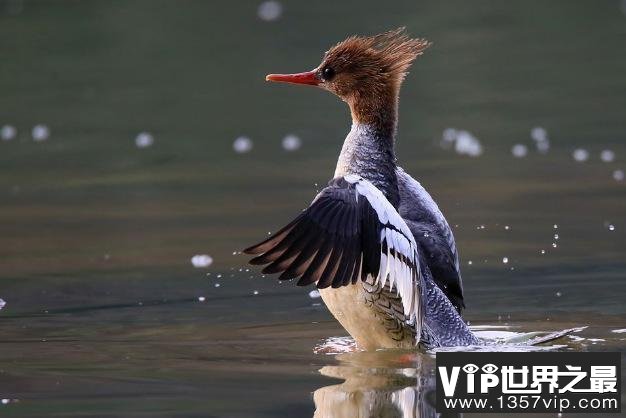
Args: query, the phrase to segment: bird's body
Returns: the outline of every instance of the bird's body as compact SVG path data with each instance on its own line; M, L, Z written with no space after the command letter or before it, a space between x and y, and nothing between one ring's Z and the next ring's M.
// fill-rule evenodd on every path
M269 80L319 85L336 94L349 104L354 123L343 144L333 179L302 214L267 240L245 251L257 255L252 264L268 264L264 273L281 273L280 279L299 278L298 285L316 284L325 303L333 315L363 349L414 347L418 343L426 347L478 344L477 340L459 314L464 305L458 254L452 231L440 210L426 190L397 164L394 148L396 132L398 93L407 68L428 44L424 41L408 39L400 30L368 38L350 38L331 49L318 69L308 73L268 76Z
M425 282L425 326L420 339L426 347L475 344L479 343L451 303L455 301L459 311L463 305L461 280L457 249L452 230L436 203L422 185L397 165L395 155L379 144L389 143L375 128L366 125L354 124L344 142L337 164L334 177L356 174L367 180L383 192L406 223L421 250L421 272ZM416 340L415 327L407 322L400 310L393 307L401 306L395 293L376 285L370 280L349 287L320 289L320 294L331 313L354 338L359 346L368 349L383 347L407 348L415 346ZM436 283L430 270L436 270L442 287L449 286L448 296Z

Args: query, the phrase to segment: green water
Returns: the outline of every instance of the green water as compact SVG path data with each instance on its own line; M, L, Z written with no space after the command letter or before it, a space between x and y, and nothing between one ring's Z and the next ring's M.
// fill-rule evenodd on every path
M0 408L2 416L225 416L313 416L353 416L373 398L383 405L386 417L399 414L389 402L391 392L416 389L422 416L431 414L432 387L395 374L397 367L413 369L418 377L432 373L433 358L395 353L326 355L313 352L326 338L346 335L320 303L303 289L260 276L237 251L285 223L310 202L317 188L330 178L350 118L343 102L316 89L265 84L264 75L270 72L295 72L314 68L327 47L353 33L374 33L405 24L411 34L434 40L434 45L414 66L402 92L397 153L401 164L429 189L455 229L466 290L466 318L474 325L496 325L510 331L523 332L587 325L582 341L560 340L575 350L626 351L626 335L611 331L626 328L626 182L613 180L614 170L626 170L626 18L619 1L398 2L392 6L378 2L284 2L281 18L269 23L256 16L259 2L151 1L4 1L0 1L0 123L17 127L17 138L0 142L0 296L7 304L0 312L0 398L11 400ZM442 131L449 126L470 131L481 141L484 153L474 159L439 147ZM547 155L537 153L529 133L535 125L547 129L551 146ZM232 142L244 134L255 144L249 154L234 153ZM195 269L189 259L195 254L210 254L215 262L207 269ZM280 142L287 133L301 137L302 148L286 152ZM50 138L34 143L30 131L35 124L48 125ZM155 136L152 147L137 149L134 138L144 130ZM529 146L529 156L514 159L510 148L517 143ZM590 159L580 164L571 157L575 148L587 149ZM613 162L602 162L598 154L607 148L616 154ZM340 401L348 393L354 403Z

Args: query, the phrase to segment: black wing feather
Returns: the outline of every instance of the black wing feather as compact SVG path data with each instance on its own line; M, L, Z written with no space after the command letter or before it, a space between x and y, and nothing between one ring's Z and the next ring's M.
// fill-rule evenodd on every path
M251 260L252 264L267 264L262 273L281 273L279 280L299 278L297 284L301 286L316 283L318 288L346 286L359 280L359 272L363 281L370 275L377 276L380 265L380 233L382 226L375 211L364 196L357 199L356 187L341 178L331 180L329 185L316 197L311 206L273 236L243 251L257 256Z

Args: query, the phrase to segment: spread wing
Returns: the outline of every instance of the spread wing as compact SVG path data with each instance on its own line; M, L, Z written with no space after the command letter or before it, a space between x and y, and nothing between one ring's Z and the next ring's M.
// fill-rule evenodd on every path
M401 297L405 315L415 322L418 336L423 316L421 295L423 290L423 281L420 271L417 244L408 226L380 191L369 182L354 174L333 179L316 197L310 206L291 222L265 241L243 251L256 256L250 264L266 265L262 272L267 274L280 273L279 280L298 279L297 285L303 286L314 283L320 288L348 286L372 277L375 284L386 285Z

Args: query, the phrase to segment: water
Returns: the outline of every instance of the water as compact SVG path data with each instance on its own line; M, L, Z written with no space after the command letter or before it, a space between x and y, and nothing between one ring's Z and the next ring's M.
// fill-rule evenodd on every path
M3 63L0 69L0 125L15 127L15 137L0 143L0 298L6 302L0 316L0 406L4 416L310 416L317 415L352 416L371 402L396 413L400 405L416 405L425 416L432 412L432 356L401 352L326 354L315 349L329 338L346 335L310 291L261 277L238 252L295 216L331 176L342 139L349 128L345 104L315 89L265 84L264 74L312 69L328 46L352 33L373 33L405 24L411 33L433 39L434 45L414 66L401 97L399 162L433 193L456 232L467 296L467 318L473 325L520 333L588 326L584 331L553 343L574 350L626 351L626 328L625 185L616 174L626 169L626 96L624 42L626 19L618 2L552 2L529 8L527 2L483 2L476 6L400 3L393 8L372 1L357 9L339 2L282 3L280 18L270 22L258 18L259 2L188 2L183 6L166 1L59 2L0 0L0 34ZM452 126L479 137L482 154L473 158L440 148L442 132ZM196 269L189 260L196 254L209 254L214 262L206 269ZM299 151L286 153L281 142L289 134L302 139ZM255 147L237 154L232 145L238 137L251 137ZM46 141L35 142L30 134L37 124L47 127ZM141 131L155 138L149 147L138 148L134 142ZM528 147L526 158L514 158L510 151L516 143ZM577 148L590 153L583 164L571 158ZM612 162L600 159L603 149L615 153ZM364 402L343 402L347 393Z

